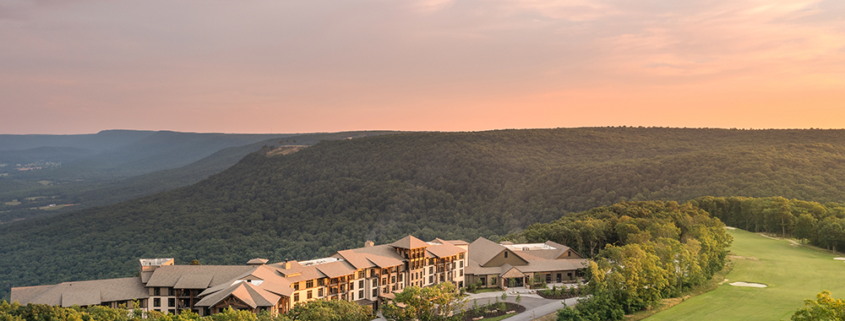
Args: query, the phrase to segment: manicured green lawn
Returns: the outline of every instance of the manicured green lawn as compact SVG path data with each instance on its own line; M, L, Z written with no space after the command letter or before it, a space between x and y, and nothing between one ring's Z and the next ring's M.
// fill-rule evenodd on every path
M803 306L803 299L814 299L816 294L823 290L830 290L835 298L845 298L845 262L833 260L834 254L817 249L804 246L794 246L786 240L773 240L748 232L736 229L728 232L735 237L730 254L739 256L756 258L758 260L733 258L734 268L727 276L728 280L713 291L691 298L686 301L646 319L650 321L671 320L789 320L794 311ZM729 283L739 281L768 284L769 288L751 288L730 286Z

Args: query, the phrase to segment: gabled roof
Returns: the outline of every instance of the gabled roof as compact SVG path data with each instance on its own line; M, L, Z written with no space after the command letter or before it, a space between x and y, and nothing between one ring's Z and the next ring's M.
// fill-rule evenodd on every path
M185 274L181 275L173 287L177 289L205 289L209 287L213 278L213 275L201 274Z
M330 278L335 278L348 275L355 273L356 269L349 264L344 261L338 261L334 262L321 264L315 266L318 270Z
M480 236L478 239L469 245L469 255L472 260L483 266L487 263L493 258L500 253L506 249L506 248L494 242Z
M390 245L396 248L409 249L420 248L429 246L429 244L411 235L409 235L391 244Z
M202 299L195 304L198 306L213 306L227 298L232 296L245 303L253 308L260 306L274 306L282 296L291 296L293 292L290 280L279 273L277 267L265 265L258 265L256 266L250 266L251 270L244 273L228 281L207 289L198 295Z
M20 288L12 288L11 299L22 304L32 303L37 304L57 305L67 307L74 305L87 306L106 302L122 301L149 298L149 293L142 283L139 277L85 281L65 282L60 284Z
M247 265L261 265L265 264L270 260L261 258L254 258L256 259L252 259L247 262Z
M248 271L254 270L255 266L247 266L243 265L237 266L192 265L170 265L158 267L153 273L146 284L149 287L173 287L177 289L182 289L177 286L183 276L187 276L186 280L180 286L189 286L184 289L198 289L197 285L210 278L206 286L214 286L232 279Z
M469 245L470 243L466 241L460 240L448 240L447 242L451 243L452 244L457 246L462 245Z
M375 266L385 268L402 265L404 258L396 252L395 248L391 245L382 244L382 245L358 248L346 251L341 255L345 257L348 256L355 256L348 253L350 252L358 255L353 265L358 269L358 265L366 267L371 267ZM361 258L366 259L370 264L363 263L358 260ZM350 262L351 265L354 262Z
M465 250L458 247L447 242L443 242L438 245L433 245L429 246L426 250L434 257L440 258L452 256L457 255L460 253L465 252Z
M366 258L366 254L355 253L353 250L344 250L336 253L335 257L340 256L338 257L345 260L357 269L364 269L376 266Z

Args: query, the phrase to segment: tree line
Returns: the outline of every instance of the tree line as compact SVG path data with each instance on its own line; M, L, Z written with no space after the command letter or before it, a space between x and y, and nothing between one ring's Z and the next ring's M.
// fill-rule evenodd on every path
M810 244L835 251L845 249L845 204L834 202L827 202L823 203L777 197L756 198L744 197L713 197L709 196L695 199L689 202L707 211L713 216L718 218L728 225L749 231L776 234L783 237L792 236Z
M591 295L587 298L580 300L574 309L562 309L558 315L558 320L621 320L626 314L652 307L664 298L677 297L686 290L705 282L724 267L728 248L733 238L726 233L725 226L718 218L711 217L706 211L689 202L680 205L675 202L649 201L645 202L625 202L568 215L550 223L531 225L523 233L510 235L505 238L518 241L539 242L550 240L563 244L567 244L592 258L589 264L585 292Z
M222 312L203 317L189 310L184 310L177 314L169 314L156 311L144 311L140 309L128 309L124 304L117 308L112 308L104 306L91 306L83 308L75 305L71 307L65 307L36 304L21 305L16 302L10 304L4 300L0 300L0 320L5 321L151 321L369 321L373 319L371 309L353 302L342 300L318 300L298 304L287 313L273 315L268 311L263 311L258 314L243 310L235 310L230 307Z

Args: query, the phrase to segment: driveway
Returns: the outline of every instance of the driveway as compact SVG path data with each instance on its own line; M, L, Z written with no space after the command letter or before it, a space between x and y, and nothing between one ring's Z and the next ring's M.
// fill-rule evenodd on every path
M570 306L576 303L578 298L572 298L564 300L554 299L545 299L536 294L524 293L520 293L522 299L519 304L525 307L526 311L505 320L514 321L528 321L532 320L536 317L540 317L554 312L564 307L563 302ZM516 295L509 293L506 299L502 301L501 296L503 292L489 292L476 294L468 293L467 309L472 308L475 301L479 307L490 303L495 303L498 297L499 301L515 303ZM377 320L380 321L385 320L379 312Z

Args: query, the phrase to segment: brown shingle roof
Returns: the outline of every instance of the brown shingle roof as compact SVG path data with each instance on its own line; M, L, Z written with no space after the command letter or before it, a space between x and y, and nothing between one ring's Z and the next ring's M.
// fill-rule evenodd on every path
M344 250L336 253L335 257L341 258L345 260L357 269L363 269L370 268L375 266L373 263L366 259L366 255L364 254L356 253L352 250Z
M398 248L409 249L425 247L429 246L429 244L411 235L409 235L389 245Z
M37 304L57 305L68 307L76 304L82 306L99 304L106 302L122 301L148 298L148 291L141 282L139 277L126 278L70 282L53 285L12 289L12 300L24 304L30 303Z
M201 292L199 296L202 299L195 305L200 306L213 306L231 295L254 308L260 306L274 306L282 296L291 296L293 292L290 280L278 273L278 267L265 265L260 265L256 266L251 266L252 270L248 271L237 277ZM299 268L309 269L309 267L296 266Z
M466 251L456 246L445 242L439 245L432 245L427 248L427 251L435 257L440 258L452 256L457 255L462 252Z
M177 284L183 276L189 276L183 284L187 286L197 286L198 283L203 283L207 278L211 278L206 287L221 284L255 268L255 266L225 266L203 265L174 265L170 266L161 266L155 270L146 285L149 287L173 287L178 289ZM189 289L196 287L185 287Z
M506 249L506 248L494 242L480 236L478 239L469 245L469 255L472 260L476 262L482 266L484 265L501 252Z
M350 250L366 259L373 265L383 268L402 265L404 258L396 252L396 250L390 245L383 244L377 246L358 248Z
M318 270L330 278L334 278L354 274L356 269L351 265L344 261L335 261L335 262L320 264L315 266L317 270Z

